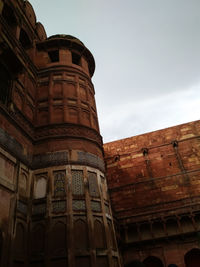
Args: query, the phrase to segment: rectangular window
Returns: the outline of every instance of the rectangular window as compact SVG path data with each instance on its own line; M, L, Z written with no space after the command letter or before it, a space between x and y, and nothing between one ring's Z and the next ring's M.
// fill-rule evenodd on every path
M51 62L59 62L59 50L52 50L54 51L49 51L48 54Z
M72 63L77 65L81 66L81 56L73 52L72 53Z

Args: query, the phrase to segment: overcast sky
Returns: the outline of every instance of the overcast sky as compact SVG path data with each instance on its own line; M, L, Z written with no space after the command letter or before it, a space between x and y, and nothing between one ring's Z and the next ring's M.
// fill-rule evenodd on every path
M95 59L96 65L95 73L92 79L95 87L97 107L101 132L104 142L112 141L164 128L199 119L200 109L200 0L56 0L30 0L36 13L37 18L44 26L48 36L59 33L72 35L80 39L92 53Z

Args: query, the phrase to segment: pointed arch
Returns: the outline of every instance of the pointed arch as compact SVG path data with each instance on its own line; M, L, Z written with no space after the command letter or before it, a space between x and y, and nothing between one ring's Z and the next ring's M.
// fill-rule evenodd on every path
M44 225L40 224L38 224L34 226L31 232L31 250L33 254L37 253L41 252L40 253L44 251L45 243L45 230Z
M74 222L74 237L75 247L79 249L87 249L88 247L88 230L86 222L81 219L79 219Z
M25 229L23 224L21 223L17 223L16 228L14 242L14 250L15 254L17 254L24 255L25 249Z
M198 248L194 248L192 249L185 254L184 259L186 267L199 267L200 259L200 249Z
M116 247L116 245L114 233L111 221L108 221L108 226L109 236L111 247L115 249Z
M38 177L36 180L35 187L35 197L36 199L43 198L47 195L46 194L47 182L46 177L40 176L42 177Z
M95 247L101 249L101 248L105 248L106 246L105 231L104 227L103 226L102 222L100 222L100 221L96 219L94 222L95 243Z
M66 224L61 221L57 221L54 225L51 231L50 237L51 236L50 240L51 248L51 253L54 255L59 255L63 254L63 251L66 250L67 239L66 232Z
M153 256L150 256L146 258L143 262L144 263L146 267L164 267L164 266L161 260L157 257Z

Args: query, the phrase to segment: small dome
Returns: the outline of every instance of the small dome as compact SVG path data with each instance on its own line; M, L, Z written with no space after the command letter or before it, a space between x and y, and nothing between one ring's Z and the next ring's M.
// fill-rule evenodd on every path
M80 44L84 46L84 44L77 38L71 35L61 34L55 34L57 35L53 35L47 38L48 39L57 39L62 38L66 39L71 40Z

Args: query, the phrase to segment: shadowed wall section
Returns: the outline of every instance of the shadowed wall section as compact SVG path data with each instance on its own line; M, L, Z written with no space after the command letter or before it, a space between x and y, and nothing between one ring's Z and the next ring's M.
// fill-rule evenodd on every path
M118 249L116 245L116 238L106 181L102 139L99 130L98 119L95 101L95 90L91 79L95 69L95 62L92 54L79 39L70 35L59 34L47 38L44 28L41 23L37 22L35 14L30 2L21 0L0 0L0 112L0 197L1 203L0 226L5 236L5 243L0 239L0 266L29 266L33 267L48 266L88 266L95 267L103 264L107 266L120 265ZM111 230L112 234L108 235Z

